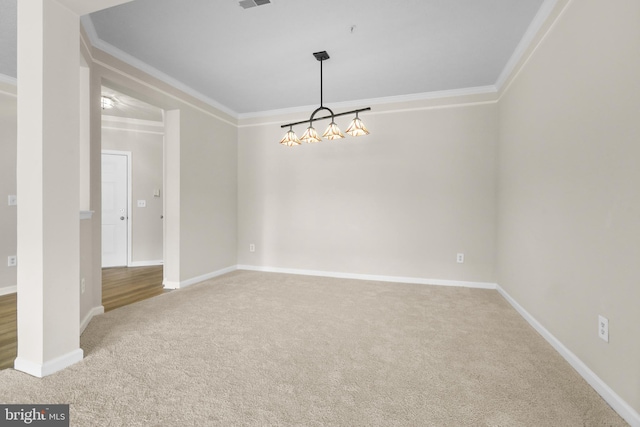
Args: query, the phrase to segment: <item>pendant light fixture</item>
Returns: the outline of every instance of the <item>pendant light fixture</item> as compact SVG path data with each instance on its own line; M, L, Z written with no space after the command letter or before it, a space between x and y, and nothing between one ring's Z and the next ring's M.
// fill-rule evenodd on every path
M280 144L291 146L300 145L302 141L300 141L291 127L289 131L288 131L280 142Z
M370 134L359 117L358 113L371 110L370 107L334 114L332 110L323 105L323 83L322 62L330 58L326 51L312 53L316 59L320 62L320 106L311 115L309 120L301 121L287 124L280 126L283 128L289 127L289 130L279 143L287 146L295 146L300 145L302 141L309 143L319 142L324 138L331 140L341 139L345 137L335 122L335 117L351 114L355 113L355 117L346 131L346 133L352 136L361 136ZM331 122L321 138L313 126L313 122L330 118ZM293 130L293 126L306 123L310 123L302 137L298 138ZM317 118L315 116L320 110L327 110L331 115Z

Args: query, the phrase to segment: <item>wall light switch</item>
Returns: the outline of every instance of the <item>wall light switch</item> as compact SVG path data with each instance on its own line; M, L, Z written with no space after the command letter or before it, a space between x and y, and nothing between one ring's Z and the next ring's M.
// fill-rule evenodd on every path
M160 197L160 193L161 195L160 191L162 190L158 189L155 189L153 195L155 197Z
M8 198L8 204L9 206L13 206L17 205L17 196L15 195L9 195Z
M141 208L145 208L146 206L146 200L137 200L137 207Z
M249 245L249 251L251 252L255 252L255 243L254 245L253 243Z

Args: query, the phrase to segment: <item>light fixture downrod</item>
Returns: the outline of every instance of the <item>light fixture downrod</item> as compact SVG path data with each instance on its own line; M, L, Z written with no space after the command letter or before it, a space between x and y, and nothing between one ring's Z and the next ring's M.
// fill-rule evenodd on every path
M300 145L300 141L304 141L308 143L318 142L322 139L312 126L313 122L330 118L331 122L329 126L322 136L330 140L344 138L344 136L334 121L335 117L343 116L349 114L354 114L356 115L346 132L352 136L360 136L370 134L358 116L358 112L368 111L372 109L368 107L336 114L329 108L324 106L323 101L323 66L322 62L330 58L326 51L312 53L320 63L320 106L313 112L308 120L299 121L281 125L282 128L289 127L289 130L280 142L280 144L290 146ZM309 126L302 138L298 139L291 127L308 122ZM322 110L328 111L330 115L316 118L315 115Z

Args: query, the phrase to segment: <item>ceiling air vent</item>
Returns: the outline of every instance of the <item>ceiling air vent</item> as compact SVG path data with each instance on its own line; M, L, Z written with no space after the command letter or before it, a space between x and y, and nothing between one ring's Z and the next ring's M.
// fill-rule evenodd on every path
M251 8L256 6L260 6L271 3L271 1L269 0L241 0L240 2L239 0L239 5L245 9Z

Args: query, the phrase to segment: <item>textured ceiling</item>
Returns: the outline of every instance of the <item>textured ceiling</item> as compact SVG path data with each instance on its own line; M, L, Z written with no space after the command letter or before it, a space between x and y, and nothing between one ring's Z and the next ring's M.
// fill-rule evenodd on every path
M16 24L17 16L17 0L0 0L0 74L13 78L15 78L17 70L16 64L17 56L17 28Z
M143 67L168 81L176 82L236 115L316 105L320 102L319 65L311 53L325 49L331 57L324 65L324 100L327 105L338 102L351 103L363 100L490 86L494 86L545 0L272 0L272 4L246 9L241 8L236 0L138 0L90 14L83 21L97 46L123 59ZM0 34L3 45L0 62L0 73L15 76L15 49L4 49L6 31L16 31L4 12L14 13L15 1L1 0Z

